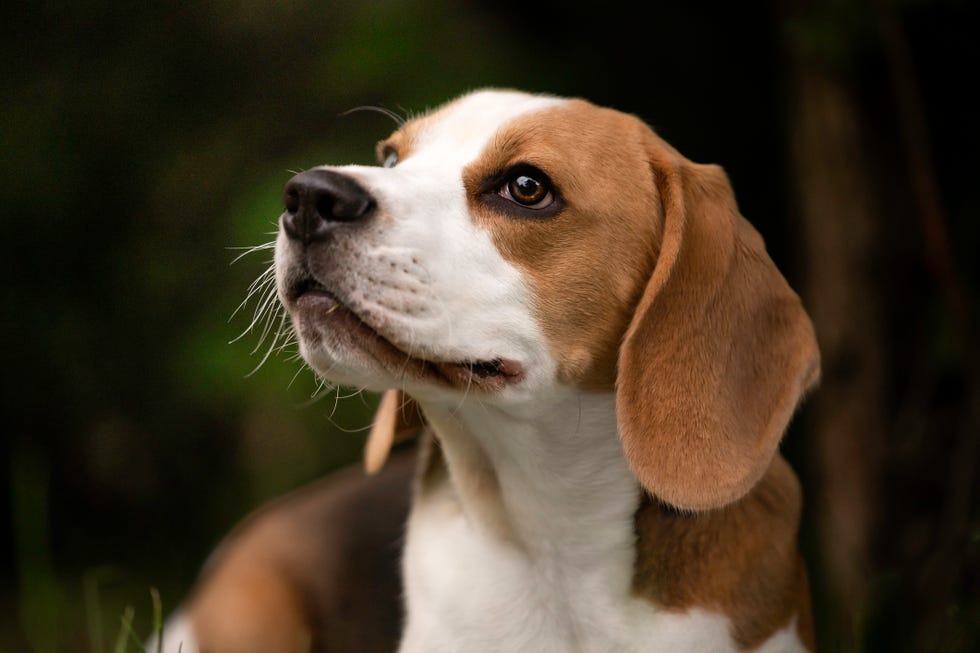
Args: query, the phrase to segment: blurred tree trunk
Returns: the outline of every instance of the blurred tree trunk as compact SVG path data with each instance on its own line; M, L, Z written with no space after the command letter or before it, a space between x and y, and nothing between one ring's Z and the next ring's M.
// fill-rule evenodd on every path
M974 650L978 639L976 586L977 460L980 449L980 369L970 297L957 270L930 149L929 135L909 45L890 2L809 4L800 0L783 0L780 4L786 66L788 153L802 225L803 297L815 323L823 360L823 383L807 406L811 429L810 507L819 532L814 577L822 651L883 650L948 651Z
M831 636L830 651L856 647L857 642L848 642L849 635L862 628L855 620L862 614L868 596L871 544L878 512L877 490L881 476L885 417L883 404L884 386L883 316L873 263L880 258L880 210L872 191L873 185L860 136L860 116L855 99L845 83L823 70L796 57L790 67L789 146L803 222L805 269L804 298L815 323L822 354L823 379L810 407L814 431L816 495L814 504L821 540L822 580L830 597Z

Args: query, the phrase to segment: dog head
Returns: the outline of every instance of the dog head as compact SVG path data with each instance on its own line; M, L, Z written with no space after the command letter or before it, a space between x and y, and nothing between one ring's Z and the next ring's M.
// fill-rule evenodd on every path
M619 428L627 458L641 485L663 500L681 508L702 509L726 504L743 495L765 472L800 396L817 380L819 363L812 327L799 301L771 261L757 232L739 215L729 183L721 168L689 162L636 117L581 101L503 91L479 91L409 121L377 147L382 166L319 167L297 175L286 186L276 254L277 290L293 322L302 356L317 373L333 381L380 391L396 387L423 401L459 401L464 395L502 404L529 404L566 388L616 393Z

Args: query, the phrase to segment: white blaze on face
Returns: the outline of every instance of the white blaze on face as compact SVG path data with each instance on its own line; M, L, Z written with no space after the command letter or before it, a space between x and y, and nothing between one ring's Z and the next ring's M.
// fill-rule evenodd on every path
M563 100L522 94L493 92L467 96L424 118L421 129L415 132L409 155L391 169L357 166L331 168L355 177L377 200L379 211L372 219L378 222L368 238L350 240L349 246L360 249L344 298L358 314L368 317L372 326L403 350L426 360L460 362L505 358L519 361L528 372L527 383L552 378L555 365L548 354L543 335L534 318L527 287L520 273L502 257L486 231L473 223L462 179L463 169L481 154L501 127L523 115L560 104Z

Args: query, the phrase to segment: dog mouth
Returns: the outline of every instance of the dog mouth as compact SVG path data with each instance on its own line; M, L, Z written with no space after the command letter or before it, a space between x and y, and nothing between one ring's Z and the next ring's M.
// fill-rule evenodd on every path
M298 329L301 338L309 334L314 341L323 332L328 332L338 344L346 348L355 348L366 354L399 379L424 380L438 385L462 389L479 388L495 392L524 378L524 367L517 361L501 357L482 360L447 361L421 358L403 350L343 302L324 285L310 276L299 280L290 287L287 297L294 320L299 320ZM315 329L311 335L309 327Z

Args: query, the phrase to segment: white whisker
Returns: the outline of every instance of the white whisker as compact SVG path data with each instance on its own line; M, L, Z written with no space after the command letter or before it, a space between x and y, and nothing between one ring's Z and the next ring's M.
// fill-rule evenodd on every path
M340 116L346 116L361 111L369 111L379 113L386 116L395 122L398 127L403 126L407 121L407 119L391 110L383 107L368 105L358 106L341 113Z
M252 283L245 298L234 311L229 319L229 323L239 313L256 294L267 292L270 286L275 284L274 272L270 268ZM243 333L230 342L235 342L247 333L251 331L261 316L261 303L253 314L253 321L243 332Z
M272 343L266 353L255 368L245 376L246 378L251 376L260 369L273 352L278 340L283 332L283 327L287 318L286 313L283 311L280 318L279 326L273 338Z
M277 313L281 313L281 308L278 302L278 296L275 288L271 288L266 290L265 298L261 301L255 312L253 321L248 330L251 331L254 326L258 323L264 321L263 327L257 344L250 354L254 354L260 348L267 338L272 328ZM282 322L280 322L280 332L282 327ZM286 317L283 311L281 316Z
M343 433L352 434L359 434L367 432L371 429L372 425L370 424L361 427L351 428L347 428L342 426L333 420L332 415L328 418L333 428Z
M305 401L298 405L299 408L307 408L323 400L335 387L337 387L320 377L316 377L317 381L317 385L310 397Z
M275 248L276 242L273 241L254 246L239 246L227 247L226 249L237 251L242 251L228 265L233 265L243 258L249 255L257 252L270 250ZM274 235L276 234L270 233L266 235Z

